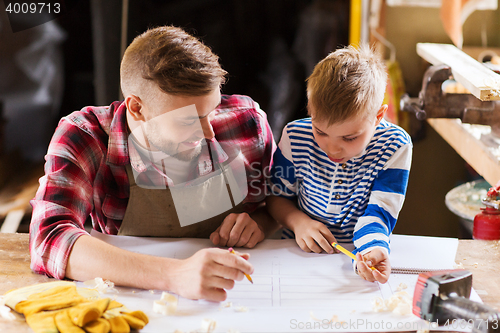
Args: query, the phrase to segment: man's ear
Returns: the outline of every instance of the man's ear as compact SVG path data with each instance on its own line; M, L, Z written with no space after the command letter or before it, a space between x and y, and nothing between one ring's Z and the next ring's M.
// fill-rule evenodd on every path
M376 124L378 125L384 117L388 109L388 105L387 104L383 104L378 111L376 117Z
M133 95L130 95L125 98L125 104L129 113L135 121L145 121L145 118L143 114L143 108L141 99L137 96Z

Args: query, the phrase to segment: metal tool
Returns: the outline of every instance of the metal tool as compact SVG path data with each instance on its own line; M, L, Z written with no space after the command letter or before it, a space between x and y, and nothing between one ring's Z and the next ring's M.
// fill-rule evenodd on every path
M482 203L487 207L481 208L481 212L474 217L473 232L473 239L490 240L500 240L500 201L498 197L500 193L500 180L495 186L491 187L487 193L487 197L482 200Z
M452 73L451 68L445 65L436 65L428 68L424 75L421 91L418 98L411 98L406 94L402 96L400 103L401 110L414 113L419 120L423 120L427 118L459 118L465 123L473 124L490 125L493 133L500 137L500 101L481 101L472 94L458 93L445 93L443 90L443 82L452 78Z
M445 271L440 271L421 273L418 278L413 298L413 313L421 318L437 324L440 326L452 323L454 319L464 319L473 332L481 332L486 333L500 332L500 328L498 324L500 320L500 313L494 309L484 304L469 300L472 286L472 273L466 270L447 270Z

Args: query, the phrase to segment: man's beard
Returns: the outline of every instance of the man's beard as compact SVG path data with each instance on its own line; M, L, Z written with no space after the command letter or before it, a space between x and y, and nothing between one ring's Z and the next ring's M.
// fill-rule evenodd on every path
M202 147L202 146L201 142L199 145L193 148L184 150L179 152L179 151L175 154L171 156L179 160L184 161L192 161L192 160L200 155Z
M159 139L153 135L147 135L149 143L155 149L163 152L168 155L181 161L190 161L199 156L201 152L202 146L201 142L198 146L193 148L189 148L180 150L181 143L176 143L172 141L168 140L155 140Z

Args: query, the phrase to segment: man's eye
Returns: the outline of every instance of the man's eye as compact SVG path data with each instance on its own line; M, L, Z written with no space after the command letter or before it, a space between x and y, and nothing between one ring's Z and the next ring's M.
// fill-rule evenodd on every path
M196 120L192 120L194 121L181 121L180 124L182 126L191 126L195 124L196 122Z
M342 139L347 142L350 142L356 140L358 137L347 138L345 137Z

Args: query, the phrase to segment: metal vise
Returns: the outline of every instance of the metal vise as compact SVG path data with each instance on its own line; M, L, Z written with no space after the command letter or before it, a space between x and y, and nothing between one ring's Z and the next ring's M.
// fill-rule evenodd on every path
M460 118L464 123L486 125L490 125L494 133L500 137L500 101L481 101L472 94L452 93L445 93L442 89L443 82L452 78L451 68L445 65L437 65L435 66L430 66L425 73L421 90L418 98L411 98L406 94L402 96L400 103L401 110L415 113L418 120L423 120L427 118Z

